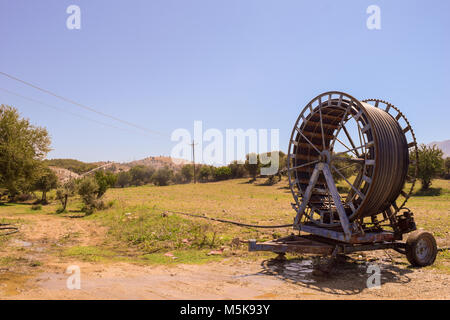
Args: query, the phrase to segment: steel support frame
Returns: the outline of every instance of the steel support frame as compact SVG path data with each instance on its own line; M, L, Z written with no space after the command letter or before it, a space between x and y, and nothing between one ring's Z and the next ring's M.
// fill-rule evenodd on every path
M394 241L390 242L384 242L360 244L354 244L335 242L336 243L331 242L326 239L321 240L316 238L315 240L310 239L303 236L298 236L292 235L287 237L261 243L259 243L255 240L249 240L249 251L268 251L280 254L290 253L305 254L315 254L332 255L333 253L344 254L348 254L356 252L369 251L385 249L405 249L407 245L403 242Z
M352 237L352 226L349 221L333 178L331 172L329 164L325 162L321 162L316 164L305 192L300 206L294 221L294 228L300 230L306 231L306 232L332 238L336 240L349 242ZM313 189L317 182L321 170L324 176L338 213L341 225L344 232L338 232L316 227L307 227L305 230L305 225L301 223L301 219L304 214L307 205L311 197Z

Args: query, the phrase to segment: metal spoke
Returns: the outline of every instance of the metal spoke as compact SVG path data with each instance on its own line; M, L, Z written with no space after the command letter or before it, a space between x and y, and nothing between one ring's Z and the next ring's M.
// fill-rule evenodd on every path
M312 164L318 163L319 161L320 160L316 160L300 165L290 168L287 169L290 171L295 170L302 167L308 166Z
M363 141L361 132L359 124L357 122L358 132L358 133L360 144L361 146L363 143ZM366 151L368 150L364 149L364 153L368 152Z
M347 162L351 162L355 163L362 164L366 161L365 160L364 158L349 158L336 156L332 156L332 160L337 160Z
M347 166L340 168L340 170L344 170L350 168L355 165L359 165L360 164L356 162L354 163L353 163Z
M340 152L335 154L335 156L340 156L338 155L347 154L345 153L350 152L354 150L367 147L370 143L367 143L367 144L357 147L353 149L351 149L346 152Z
M322 138L323 150L325 150L325 139L323 125L322 115L321 106L321 100L319 97L319 108L320 122Z
M297 127L297 130L300 134L314 149L320 154L321 154L321 151L317 149L317 147L302 133Z
M336 136L336 140L340 143L346 148L347 148L348 151L352 150L344 143L338 138ZM352 151L352 152L356 157L360 157L359 156L356 151ZM354 146L353 147L354 149Z
M364 196L359 190L354 187L354 185L349 182L347 178L345 178L345 176L333 165L331 165L332 169L334 169L341 177L342 178L346 181L355 192L362 198L364 198Z
M347 116L348 112L351 108L351 102L350 104L347 108L341 121L339 124L338 129L337 127L336 133L333 140L330 144L330 150L332 150L334 148L335 142L340 131Z
M343 129L350 143L353 148L357 148L356 147L349 133L348 132L348 131L344 124L343 127ZM355 150L355 154L358 158L359 157L359 153L356 151ZM359 131L359 125L358 127L358 133ZM361 144L362 144L361 140L360 143Z
M358 173L357 177L356 177L355 181L358 186L360 186L362 177L363 175L363 170L360 170ZM353 199L355 193L354 190L350 190L350 191L347 195L345 202L347 203Z

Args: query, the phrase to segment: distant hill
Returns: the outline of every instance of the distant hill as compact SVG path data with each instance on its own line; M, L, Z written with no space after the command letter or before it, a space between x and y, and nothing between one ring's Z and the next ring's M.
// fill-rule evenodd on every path
M58 178L59 182L63 184L68 181L72 179L76 179L80 177L80 175L67 169L63 168L56 167L52 166L49 166L50 169L55 173Z
M180 169L182 165L191 162L181 159L174 159L170 157L159 156L155 157L151 156L143 159L125 163L114 163L107 161L88 163L73 159L48 159L43 161L56 173L60 181L64 182L72 178L77 178L86 173L94 169L104 165L111 164L106 170L110 170L115 173L130 170L132 167L140 165L150 167L157 169L162 168L166 166L175 171Z
M446 140L444 141L432 142L429 144L427 145L430 146L435 145L443 151L444 155L443 157L446 158L446 157L450 157L450 140Z
M48 160L49 159L43 161L48 165L48 166L62 168L66 169L78 174L82 174L87 172L101 165L100 163L87 163L74 159L52 159Z
M158 169L166 166L170 168L175 170L179 168L181 166L191 162L181 159L175 159L170 157L166 157L162 156L156 157L151 156L140 160L138 160L123 164L124 165L132 167L134 166L141 165L153 167L156 169Z

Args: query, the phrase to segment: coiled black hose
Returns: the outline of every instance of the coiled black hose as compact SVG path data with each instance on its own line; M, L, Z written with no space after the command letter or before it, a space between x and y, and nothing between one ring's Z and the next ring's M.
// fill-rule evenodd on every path
M377 108L365 103L362 103L365 109L368 120L371 124L371 131L376 151L376 165L374 170L370 187L367 194L362 212L363 216L370 216L381 212L389 208L401 192L405 182L408 171L409 162L408 147L406 138L398 122L388 113L381 109Z

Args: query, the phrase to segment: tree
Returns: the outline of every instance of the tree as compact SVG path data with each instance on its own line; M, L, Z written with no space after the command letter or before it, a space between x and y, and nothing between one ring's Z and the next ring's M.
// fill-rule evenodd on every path
M34 189L42 191L42 198L40 202L43 204L47 204L47 196L46 198L47 192L58 187L58 179L54 171L48 168L44 168L41 175L39 176L34 184Z
M63 212L65 211L68 203L68 199L72 196L74 195L77 190L77 186L75 182L75 180L70 180L63 185L63 186L58 188L56 192L56 198L61 202L62 208L58 209L58 213Z
M223 180L230 179L231 177L232 172L230 168L227 166L223 166L221 167L215 168L214 172L214 176L215 180Z
M252 153L253 154L248 154L246 157L246 161L244 166L247 171L249 175L252 179L252 181L255 181L257 176L259 172L260 163L259 159L259 155Z
M131 184L136 185L142 185L150 183L152 177L156 170L152 167L147 167L142 165L138 165L130 169L131 180Z
M165 167L157 170L154 174L152 178L153 183L155 183L155 185L162 186L166 186L172 178L173 176L173 171L168 168L169 167Z
M85 177L79 181L77 190L84 204L83 211L90 215L97 206L96 200L99 187L96 181L93 177Z
M123 187L127 186L132 183L131 182L132 178L130 172L128 171L121 171L123 172L119 172L117 178L117 185L123 188Z
M246 170L244 164L237 163L239 162L235 160L236 161L231 162L228 166L231 170L231 176L233 179L237 178L241 178L245 176L246 172Z
M199 174L199 180L202 182L207 182L211 176L211 167L207 165L203 165L200 167Z
M114 174L110 172L106 172L106 173L102 170L100 170L95 172L95 179L98 185L97 198L98 199L102 197L104 195L108 188L112 187L116 184L117 180L117 176Z
M181 169L181 173L183 177L184 181L189 182L187 183L191 182L192 179L194 175L194 168L192 164L185 164L187 165L183 165Z
M287 156L281 151L276 151L275 150L275 155L278 152L278 165L276 173L272 174L273 175L268 175L268 179L266 180L265 184L269 185L273 185L276 181L275 180L275 176L277 176L279 182L281 179L282 172L286 167L286 160ZM272 165L272 156L273 158L272 152L268 152L258 156L260 164L260 168L270 168ZM261 162L265 159L261 159L263 155L267 160L263 162L270 160L268 163L264 164ZM262 175L262 170L261 173Z
M447 176L450 175L450 157L446 157L445 162L445 168Z
M438 148L435 145L431 146L427 146L423 144L418 148L418 178L422 184L422 190L427 190L431 186L433 178L442 173L444 165L443 152ZM415 161L415 152L410 154L411 161ZM412 167L409 168L412 170Z
M287 167L287 156L284 152L280 151L279 152L279 170L278 174L281 180L281 175L285 175L288 173L285 171Z
M173 183L175 184L179 184L183 183L184 179L183 174L182 176L181 172L177 171L178 172L175 172L172 178Z
M41 163L50 149L50 138L46 129L41 127L37 127L30 124L29 120L21 118L16 108L4 105L0 105L0 185L7 189L10 196L14 196L21 192L27 192L31 190L34 183L39 176Z

